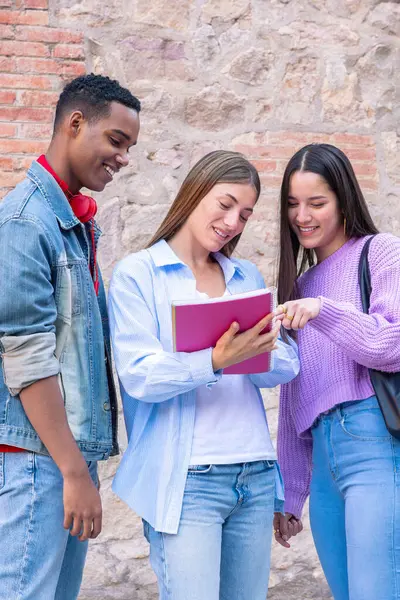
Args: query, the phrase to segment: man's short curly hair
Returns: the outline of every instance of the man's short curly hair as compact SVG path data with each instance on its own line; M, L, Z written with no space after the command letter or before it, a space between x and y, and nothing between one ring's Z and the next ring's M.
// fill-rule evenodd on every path
M127 89L122 87L117 81L105 76L92 74L88 74L75 79L66 85L59 98L56 108L54 124L54 130L55 132L68 111L80 110L88 121L94 121L108 116L111 110L110 106L111 102L117 102L126 106L140 113L141 106L140 101Z

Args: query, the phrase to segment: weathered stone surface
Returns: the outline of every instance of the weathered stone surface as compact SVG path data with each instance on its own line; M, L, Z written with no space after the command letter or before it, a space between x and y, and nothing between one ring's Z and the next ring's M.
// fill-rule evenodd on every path
M373 123L375 114L373 108L360 100L359 85L357 74L353 69L349 73L342 58L337 56L328 58L326 66L326 74L321 92L322 108L322 120L338 124L347 123L350 118L354 122L369 127Z
M203 25L195 30L192 43L194 56L196 57L199 67L205 70L209 70L213 68L214 60L219 54L219 46L216 34L212 26L210 25Z
M305 21L296 21L280 28L278 32L280 35L280 41L284 46L293 50L306 50L312 47L320 49L322 45L325 49L331 47L335 48L339 43L342 49L345 47L354 47L359 43L360 37L356 30L343 23L331 25L328 22L323 28L319 22Z
M102 266L102 274L107 281L111 275L112 270L115 264L121 257L122 250L120 240L119 233L121 229L121 215L120 211L121 207L119 198L113 198L112 200L100 206L97 217L99 224L103 230L103 234L100 239L99 250L99 261Z
M227 3L226 0L207 0L202 9L202 18L204 22L211 23L213 19L224 20L224 21L237 20L245 15L250 11L251 3L247 0L231 0Z
M379 28L390 34L400 36L400 5L396 2L381 2L368 14L367 21L371 26Z
M124 14L123 5L117 0L111 0L105 4L99 1L94 2L91 0L84 0L80 2L72 2L69 0L59 0L54 8L54 20L57 25L61 20L65 25L74 25L77 19L81 20L85 27L93 27L97 28L114 24L119 20L123 18Z
M190 9L192 4L191 0L173 0L166 2L163 0L153 0L149 3L148 0L137 0L136 4L135 21L141 23L145 23L162 27L167 27L178 30L184 30L188 27L190 14Z
M167 211L166 206L157 204L145 205L130 204L124 207L121 212L121 218L123 223L122 240L126 252L135 252L144 248L161 222Z
M263 49L255 48L253 47L237 56L223 71L224 75L226 73L230 78L252 86L259 85L267 81L270 68L273 63L274 57L272 53L266 53Z
M301 58L297 58L288 63L276 103L276 117L283 122L295 124L306 124L310 123L314 120L315 116L310 108L316 98L320 86L319 67L319 60L313 56L302 56Z
M129 79L134 81L138 79L160 78L184 80L189 80L194 79L194 74L186 58L185 47L184 43L163 38L157 38L137 36L130 36L122 41L120 45L121 57L126 75Z
M199 129L211 131L215 131L235 126L244 116L244 99L216 84L205 88L195 96L187 99L185 107L185 117L188 124Z
M385 161L384 166L384 174L385 172L393 184L400 185L400 137L398 133L393 131L382 132L381 137L384 150L384 157ZM398 210L400 211L400 207L398 206ZM398 214L396 210L394 214Z
M182 166L183 158L183 149L178 145L171 148L161 148L155 151L147 152L145 157L150 161L160 165L168 166L175 170Z
M385 43L386 44L377 44L358 60L357 69L359 74L360 88L363 100L376 112L376 118L379 119L391 114L398 108L398 88L397 84L398 64L400 53L397 48Z

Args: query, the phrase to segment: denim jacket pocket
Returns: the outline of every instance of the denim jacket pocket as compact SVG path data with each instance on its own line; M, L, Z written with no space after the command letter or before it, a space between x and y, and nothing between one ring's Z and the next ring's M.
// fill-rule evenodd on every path
M58 316L62 318L70 325L72 317L81 313L82 291L82 287L81 264L78 262L57 267L57 281L55 295Z

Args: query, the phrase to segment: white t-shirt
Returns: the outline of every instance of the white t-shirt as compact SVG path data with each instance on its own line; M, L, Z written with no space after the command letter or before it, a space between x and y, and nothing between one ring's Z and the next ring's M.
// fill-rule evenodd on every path
M204 385L196 389L196 412L190 465L208 464L230 464L263 460L276 460L276 454L271 441L263 403L258 391L248 375L222 375L221 379L214 385L208 387ZM198 295L207 297L206 293Z

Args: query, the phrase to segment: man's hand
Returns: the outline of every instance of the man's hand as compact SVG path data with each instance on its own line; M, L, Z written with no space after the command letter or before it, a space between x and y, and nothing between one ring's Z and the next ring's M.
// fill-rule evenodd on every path
M70 534L78 537L81 542L96 538L100 533L102 526L102 509L100 495L88 471L80 475L75 475L64 478L63 500L64 504L64 529L70 529Z
M20 396L23 407L31 423L59 469L63 478L63 489L58 491L63 493L64 511L64 527L71 530L71 534L75 536L81 541L97 537L101 531L102 521L102 509L99 491L91 478L87 464L73 436L67 420L64 403L56 376L39 380L21 391Z
M285 515L279 513L275 513L274 518L273 524L275 537L275 540L285 548L290 548L290 544L288 542L290 538L295 536L303 530L302 521L290 513L285 513Z

